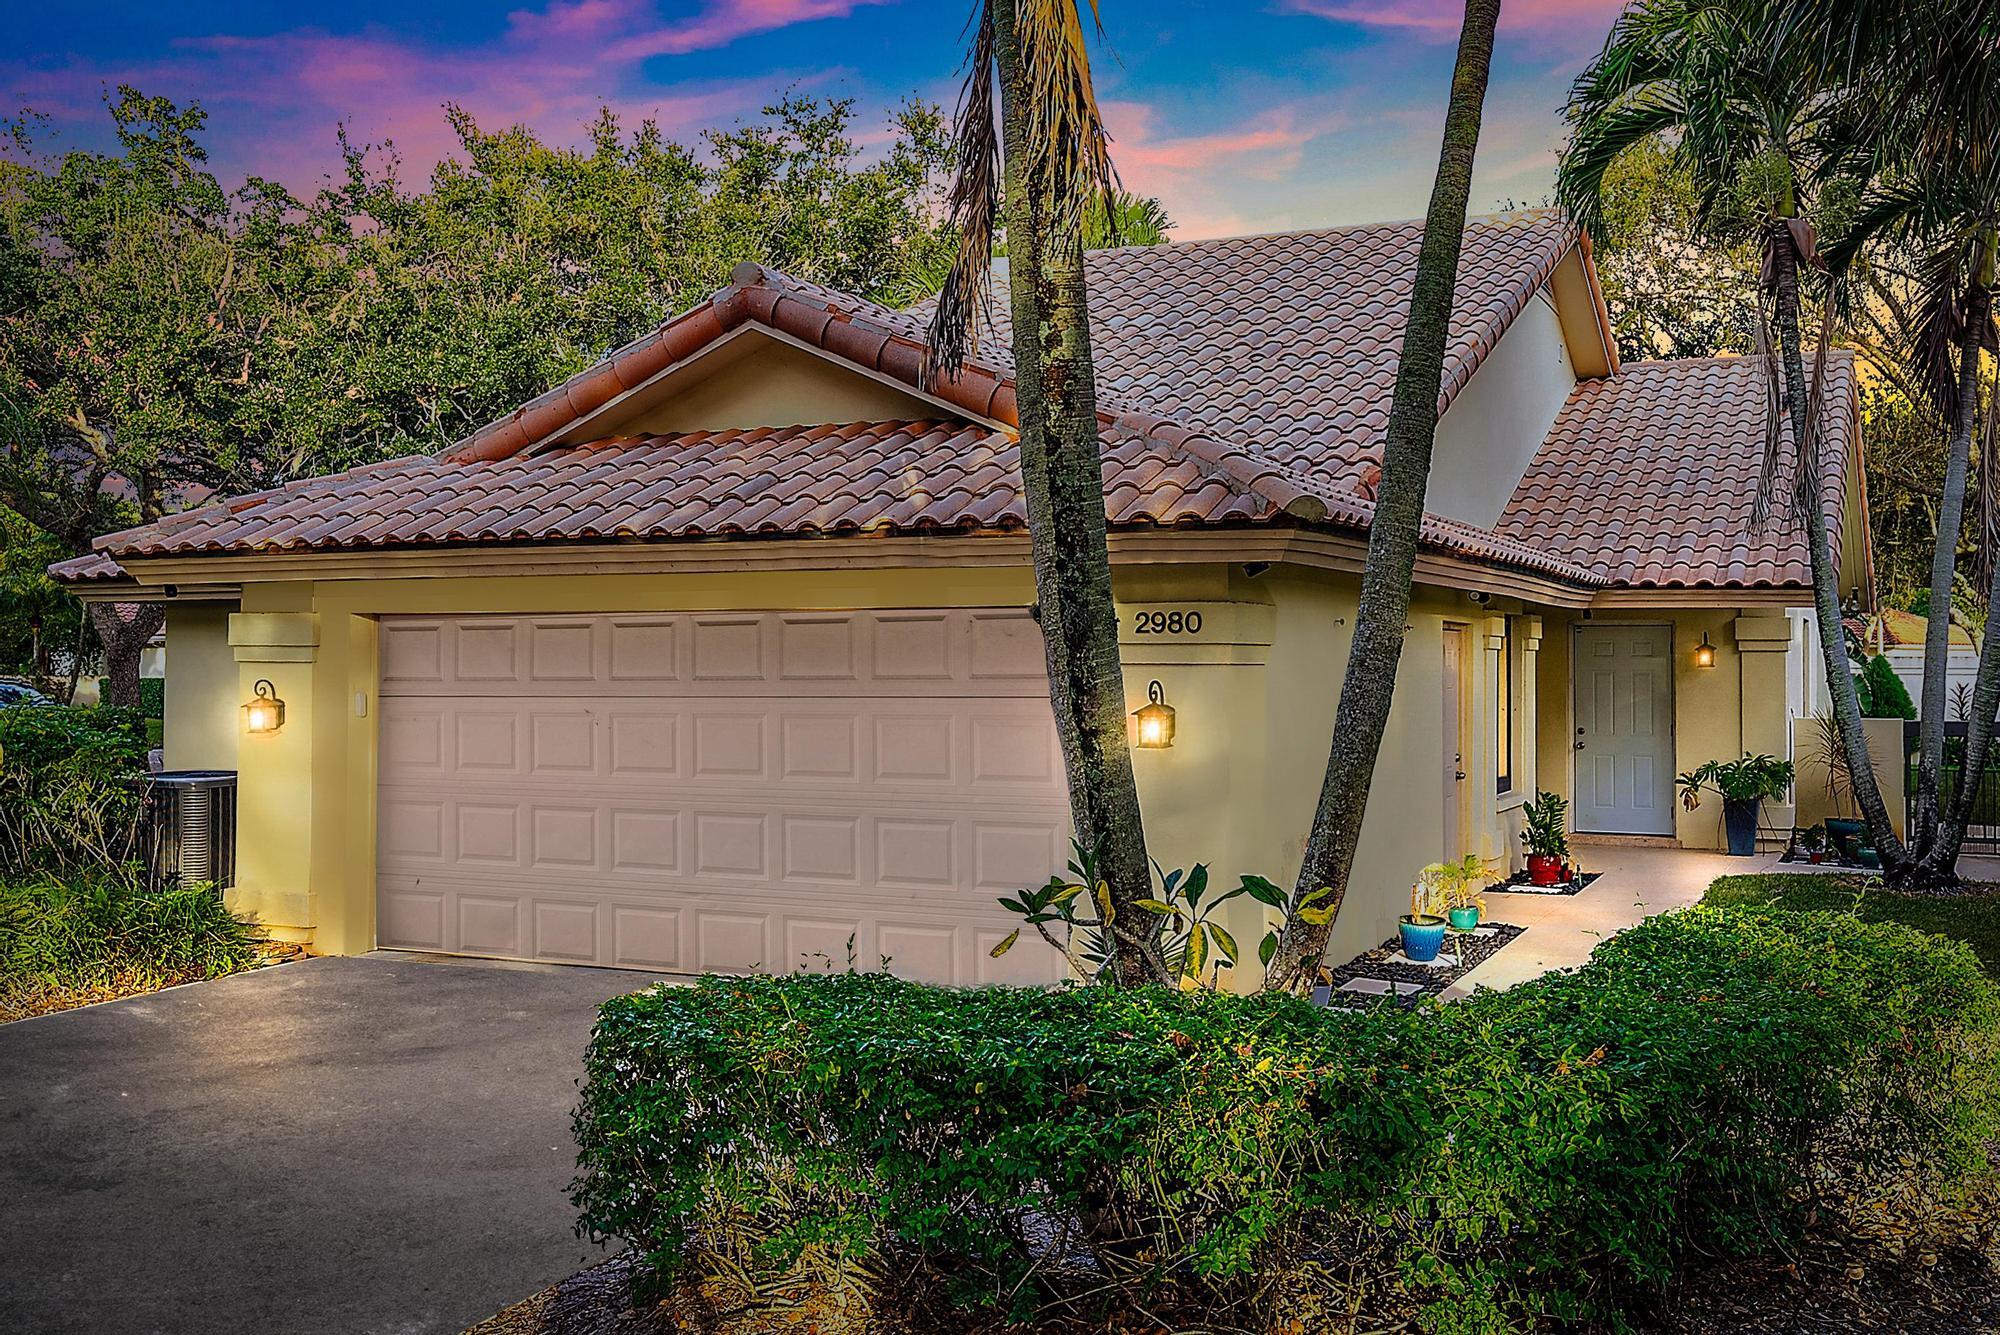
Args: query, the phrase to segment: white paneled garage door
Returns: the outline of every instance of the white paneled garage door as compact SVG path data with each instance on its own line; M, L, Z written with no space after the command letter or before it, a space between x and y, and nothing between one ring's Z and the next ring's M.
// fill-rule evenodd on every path
M381 630L377 940L384 947L676 971L770 971L880 964L911 977L958 983L1053 980L1063 971L1055 953L1030 940L996 961L987 952L1015 926L994 897L1043 881L1066 861L1067 809L1037 626L1022 612L946 610L842 613L715 613L383 619Z

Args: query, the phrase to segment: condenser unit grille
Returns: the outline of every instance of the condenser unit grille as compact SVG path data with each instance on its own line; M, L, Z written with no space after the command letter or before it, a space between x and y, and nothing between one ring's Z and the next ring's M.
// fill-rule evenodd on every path
M148 882L157 889L174 884L210 883L222 889L234 884L235 865L236 774L228 771L169 771L150 776L147 782L146 839Z

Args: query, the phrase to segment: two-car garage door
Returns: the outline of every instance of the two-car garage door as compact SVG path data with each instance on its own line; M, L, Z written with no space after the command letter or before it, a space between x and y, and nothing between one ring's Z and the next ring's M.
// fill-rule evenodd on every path
M1044 981L1061 976L1061 958L1030 940L997 961L988 952L1014 925L994 897L1044 880L1066 860L1067 810L1037 627L1020 611L919 610L845 613L696 613L383 619L381 629L377 940L386 947L676 971L878 967L937 982Z

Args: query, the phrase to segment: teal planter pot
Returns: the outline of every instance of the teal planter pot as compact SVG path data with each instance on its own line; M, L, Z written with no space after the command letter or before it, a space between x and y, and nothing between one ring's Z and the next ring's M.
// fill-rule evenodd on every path
M1420 917L1405 914L1399 921L1399 934L1404 953L1410 960L1417 962L1429 962L1436 959L1442 946L1448 925L1446 919L1427 915Z
M1874 847L1864 847L1856 849L1856 860L1865 868L1878 869L1882 866L1879 852Z
M1452 930L1463 933L1472 931L1479 925L1480 911L1475 905L1468 907L1454 907L1447 910L1447 919Z

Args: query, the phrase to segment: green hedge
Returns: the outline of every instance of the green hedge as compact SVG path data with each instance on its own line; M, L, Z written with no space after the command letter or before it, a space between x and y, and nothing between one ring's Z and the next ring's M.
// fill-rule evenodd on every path
M141 678L139 682L139 697L138 711L145 718L163 721L166 683L164 678ZM110 697L110 678L98 678L99 701L108 701Z
M134 709L45 706L0 709L0 876L47 870L105 870L134 857L141 794L128 780L147 771L148 736L144 717Z
M1689 1256L1758 1252L1800 1227L1807 1201L1865 1189L1951 1192L1987 1174L1984 1146L2000 1124L2000 994L1963 947L1842 915L1698 908L1652 921L1601 946L1588 967L1452 1006L1350 1014L1290 999L1084 989L948 991L875 975L709 980L617 998L602 1007L575 1125L582 1169L573 1192L587 1230L640 1246L663 1283L697 1277L704 1257L747 1254L772 1275L814 1255L871 1263L956 1304L1030 1311L1124 1303L1221 1325L1252 1310L1345 1311L1351 1302L1437 1330L1498 1330L1554 1318L1611 1320L1657 1299Z

